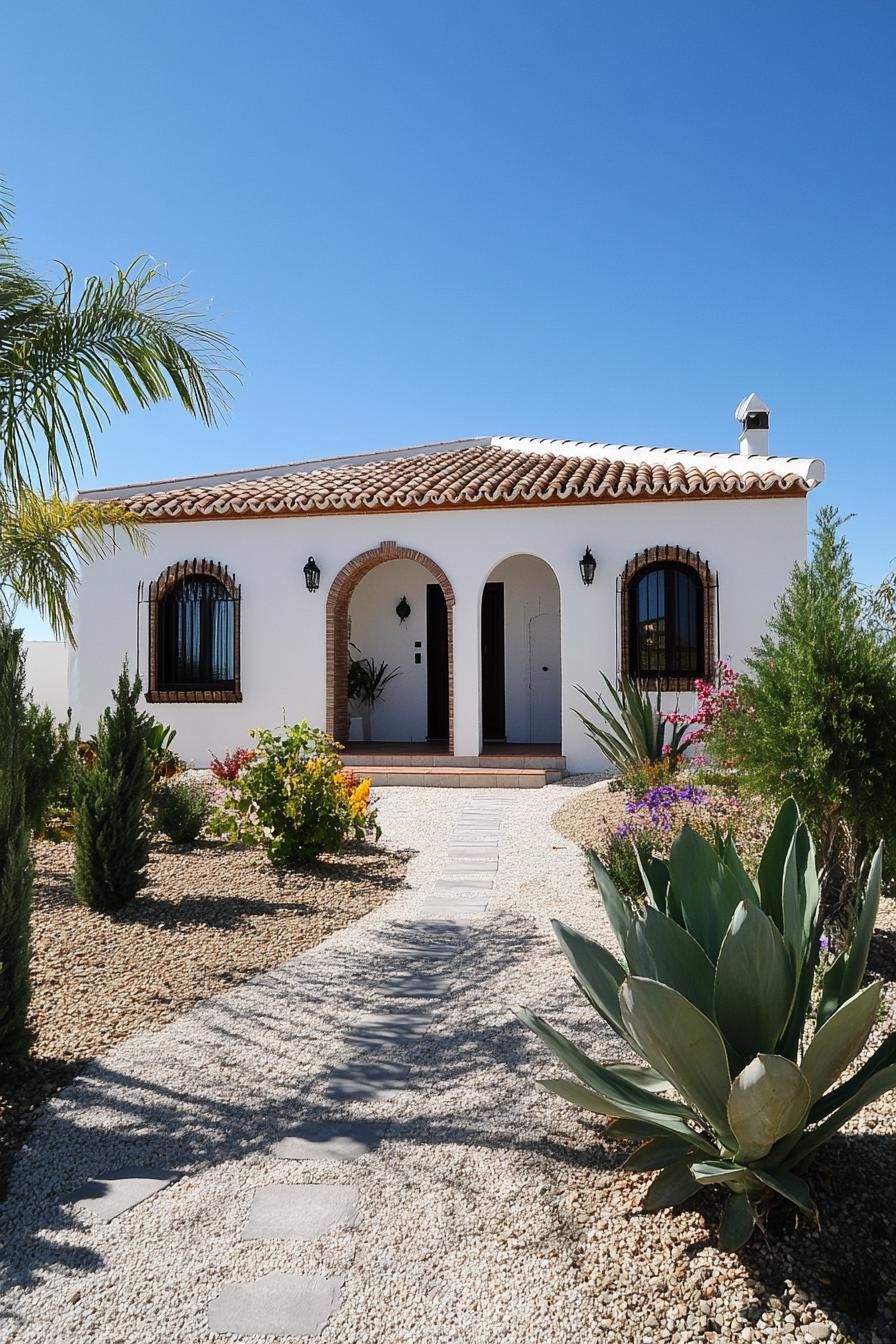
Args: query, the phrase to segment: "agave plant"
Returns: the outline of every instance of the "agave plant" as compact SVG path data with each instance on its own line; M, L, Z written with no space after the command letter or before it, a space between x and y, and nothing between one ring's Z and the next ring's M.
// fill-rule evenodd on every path
M881 982L862 986L880 895L882 849L871 861L850 939L826 971L814 995L821 934L819 884L812 841L793 799L782 806L766 845L755 883L747 876L730 836L716 848L687 827L675 840L668 861L639 856L646 898L637 906L624 899L594 855L590 861L625 964L604 947L557 921L553 926L579 986L599 1014L642 1063L597 1063L525 1007L515 1011L577 1079L540 1079L545 1089L608 1119L610 1135L643 1141L626 1163L631 1170L658 1172L646 1193L646 1209L677 1206L711 1183L728 1188L719 1237L721 1249L736 1250L748 1240L773 1195L783 1196L804 1213L818 1217L805 1174L818 1149L865 1105L896 1086L896 1032L843 1082L837 1081L864 1048L881 1005Z
M677 757L682 751L684 739L690 730L689 724L668 725L661 715L661 694L657 692L656 703L629 678L621 677L618 691L604 674L607 695L593 696L579 685L574 689L586 699L605 727L579 711L575 711L589 735L612 764L621 770L637 762L658 762L667 752ZM667 728L672 728L667 742Z

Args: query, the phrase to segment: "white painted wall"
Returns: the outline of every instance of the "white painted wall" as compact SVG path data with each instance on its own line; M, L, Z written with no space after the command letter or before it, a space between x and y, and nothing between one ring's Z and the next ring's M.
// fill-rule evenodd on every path
M374 707L372 718L372 738L381 741L424 741L427 735L426 596L426 585L434 578L424 567L413 561L394 560L384 562L365 576L357 586L350 604L350 639L364 657L371 657L377 664L385 660L391 668L401 668L401 674L390 683ZM405 595L412 612L404 623L400 622L395 609ZM416 651L422 655L419 666L413 661ZM413 648L416 641L421 643L420 651Z
M531 623L540 617L560 616L560 588L554 572L544 560L532 555L518 555L502 562L487 577L487 581L504 583L505 649L505 714L507 742L560 741L562 730L562 692L560 632L543 641ZM544 660L533 657L544 652Z
M53 641L24 641L26 685L36 704L48 707L57 719L65 720L69 706L68 683L68 653L64 643Z
M602 763L574 712L576 683L596 687L601 669L613 674L616 663L616 580L627 559L651 545L676 544L699 551L719 575L720 649L738 665L757 641L795 562L805 559L806 512L805 498L659 501L459 511L170 523L147 526L151 550L143 556L128 546L86 568L77 602L77 646L70 663L70 693L76 714L87 732L106 703L125 653L134 665L137 583L155 578L170 563L195 556L227 563L242 586L242 704L155 705L152 712L177 729L176 749L197 763L246 741L249 727L305 717L321 726L325 719L325 613L327 588L341 567L354 556L389 539L424 552L444 568L455 589L455 744L458 755L476 755L480 746L479 618L482 586L498 564L519 553L537 553L552 567L560 586L562 617L562 739L570 770L586 771ZM314 554L322 570L320 592L307 593L301 571L308 554ZM581 583L577 560L590 543L599 571L590 589ZM140 621L140 668L146 669L146 607Z

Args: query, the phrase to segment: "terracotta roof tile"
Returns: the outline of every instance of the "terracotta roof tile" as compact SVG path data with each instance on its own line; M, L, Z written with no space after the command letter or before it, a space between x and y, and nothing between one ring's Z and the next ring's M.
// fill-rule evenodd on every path
M204 483L160 482L153 487L122 488L121 500L147 521L458 508L661 499L805 494L821 478L810 471L821 466L806 459L748 458L725 454L677 453L671 450L587 445L571 446L595 449L595 455L578 455L566 445L556 445L555 451L539 451L540 442L509 439L444 450L421 450L386 458L347 460L259 476L213 479Z

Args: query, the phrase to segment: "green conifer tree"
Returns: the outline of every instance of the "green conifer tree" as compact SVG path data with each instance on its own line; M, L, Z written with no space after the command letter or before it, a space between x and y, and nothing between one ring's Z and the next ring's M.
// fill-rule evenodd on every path
M29 1042L27 1017L31 994L29 968L32 875L27 790L25 786L28 752L24 660L21 645L22 632L0 622L0 1068L17 1064L27 1053Z
M118 909L132 899L147 881L145 871L149 853L149 830L145 813L151 774L140 712L137 708L141 687L139 677L131 682L126 661L113 696L114 704L102 713L96 736L96 761L92 769L85 770L80 794L75 829L76 847L74 885L76 900L93 909L107 911Z

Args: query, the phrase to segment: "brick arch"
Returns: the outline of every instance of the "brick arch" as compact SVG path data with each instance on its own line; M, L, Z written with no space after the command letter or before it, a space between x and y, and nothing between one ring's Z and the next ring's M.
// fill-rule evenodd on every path
M326 706L327 732L345 744L348 738L348 667L349 653L348 620L351 598L360 581L378 565L393 560L401 559L414 561L427 570L439 584L445 597L447 617L448 648L449 726L449 754L454 754L454 690L453 615L455 600L453 588L443 569L424 553L400 545L393 541L382 541L379 546L358 555L348 562L335 577L328 591L326 613Z

